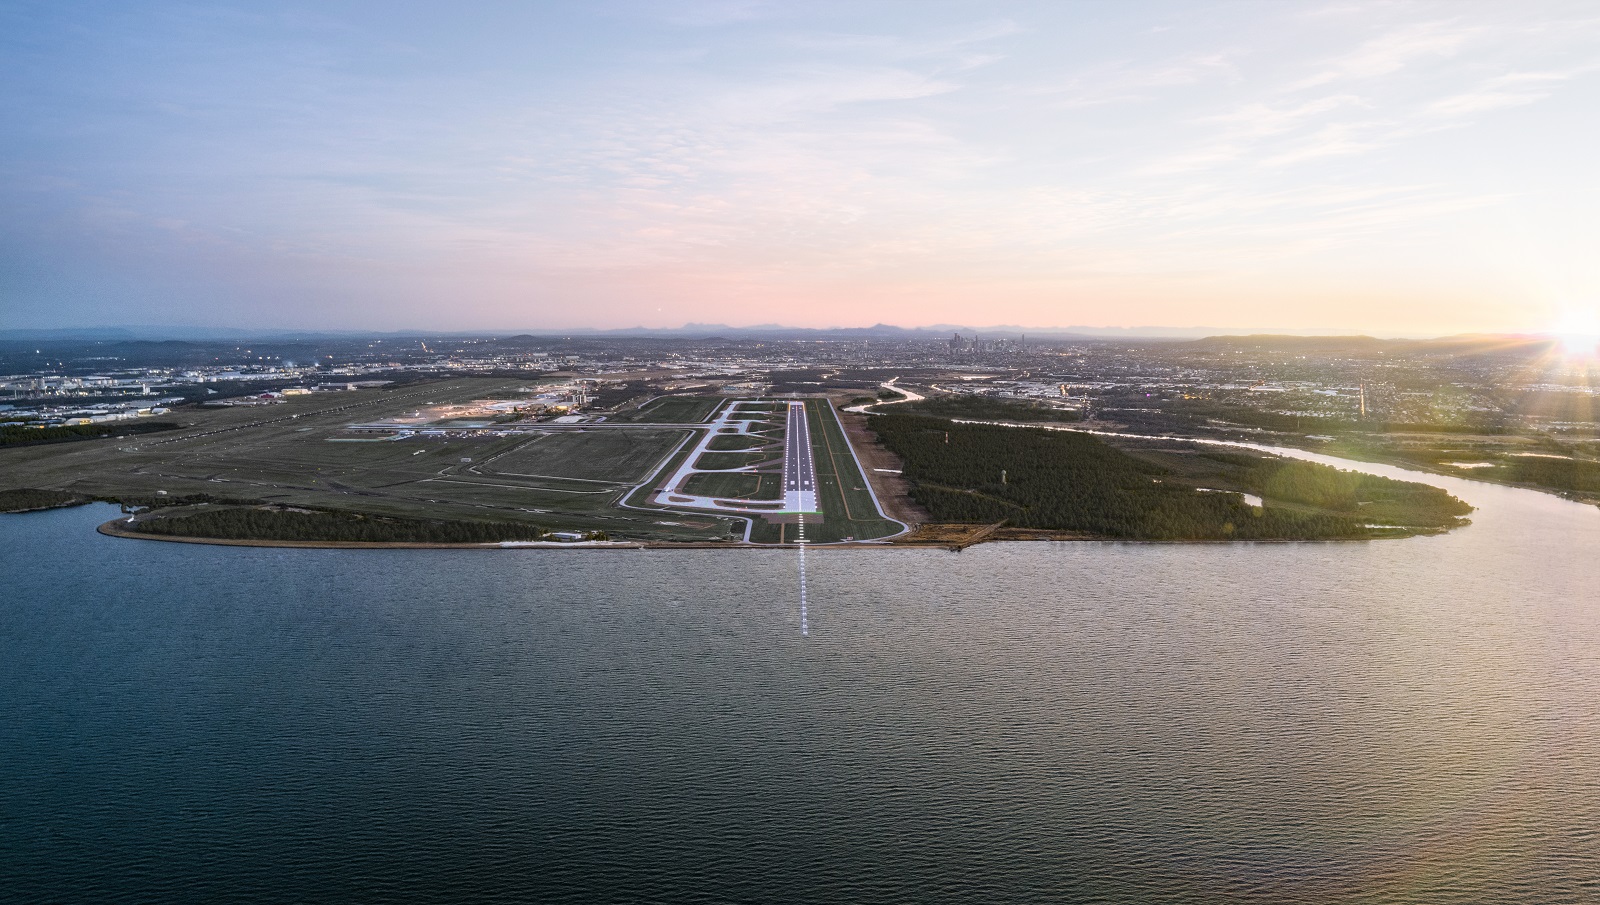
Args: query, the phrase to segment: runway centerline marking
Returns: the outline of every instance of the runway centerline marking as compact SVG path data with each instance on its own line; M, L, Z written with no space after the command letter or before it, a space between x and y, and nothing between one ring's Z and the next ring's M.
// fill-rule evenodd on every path
M790 401L787 406L784 453L784 511L800 513L818 511L815 488L813 451L809 434L809 426L806 403L802 401Z

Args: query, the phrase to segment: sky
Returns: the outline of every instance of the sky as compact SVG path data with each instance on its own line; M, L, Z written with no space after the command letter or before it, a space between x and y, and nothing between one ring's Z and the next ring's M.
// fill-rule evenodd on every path
M1148 326L1338 330L1390 335L1539 331L1593 320L1600 294L1600 8L1591 2L812 2L609 0L579 3L231 2L0 2L0 329L150 325L309 329L448 330L674 327L682 324Z

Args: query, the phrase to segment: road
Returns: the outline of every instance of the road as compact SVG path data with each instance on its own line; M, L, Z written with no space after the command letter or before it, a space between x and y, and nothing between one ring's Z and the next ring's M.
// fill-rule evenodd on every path
M784 474L785 512L817 512L814 462L805 402L791 401L788 406L785 440Z

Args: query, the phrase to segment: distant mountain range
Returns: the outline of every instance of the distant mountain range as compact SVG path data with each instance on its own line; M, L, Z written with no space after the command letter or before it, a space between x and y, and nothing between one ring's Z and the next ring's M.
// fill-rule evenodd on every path
M1429 338L1379 338L1363 335L1319 336L1261 334L1257 335L1217 335L1185 342L1186 347L1199 350L1224 351L1247 348L1256 351L1280 351L1286 353L1331 355L1336 354L1441 355L1445 356L1507 353L1521 355L1544 354L1557 344L1557 339L1547 335L1517 334L1467 334Z

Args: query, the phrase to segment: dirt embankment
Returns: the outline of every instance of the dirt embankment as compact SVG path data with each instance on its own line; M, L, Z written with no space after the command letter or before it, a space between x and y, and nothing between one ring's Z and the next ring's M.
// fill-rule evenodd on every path
M842 411L838 412L842 425L864 468L865 474L886 514L890 517L913 526L929 521L929 515L912 501L909 495L910 485L899 474L903 464L899 458L882 447L873 432L866 427L869 416ZM848 402L848 396L829 399L835 408Z
M919 525L910 533L894 540L893 545L911 547L943 547L957 551L981 543L1001 541L1057 541L1104 540L1108 539L1084 532L1033 529L1012 527L1003 523L986 525L961 523L929 523Z

